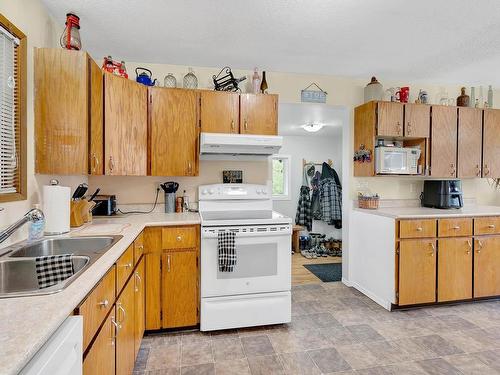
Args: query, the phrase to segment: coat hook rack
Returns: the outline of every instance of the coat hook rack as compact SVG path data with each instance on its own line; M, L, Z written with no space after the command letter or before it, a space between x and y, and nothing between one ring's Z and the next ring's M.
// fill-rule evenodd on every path
M303 165L304 168L307 165L321 165L324 163L322 162L310 161L306 161L306 159L302 159ZM332 159L328 159L327 162L330 167L334 166L333 165L333 163Z

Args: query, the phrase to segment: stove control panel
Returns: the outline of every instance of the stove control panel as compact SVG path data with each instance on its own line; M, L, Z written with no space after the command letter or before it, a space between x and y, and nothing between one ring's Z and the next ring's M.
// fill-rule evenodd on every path
M213 185L203 185L199 187L199 200L223 200L242 199L253 200L271 199L270 188L266 185L244 184L215 184Z

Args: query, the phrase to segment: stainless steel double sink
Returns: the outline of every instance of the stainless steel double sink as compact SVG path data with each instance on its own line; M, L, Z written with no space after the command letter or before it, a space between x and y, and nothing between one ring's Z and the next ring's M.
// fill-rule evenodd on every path
M96 261L117 242L124 236L118 235L108 236L45 238L35 242L21 242L0 250L3 254L0 258L0 298L27 296L39 295L56 293L63 290L82 274L84 270ZM36 258L40 256L73 254L73 263L74 275L55 285L45 288L40 288L37 277L36 266Z

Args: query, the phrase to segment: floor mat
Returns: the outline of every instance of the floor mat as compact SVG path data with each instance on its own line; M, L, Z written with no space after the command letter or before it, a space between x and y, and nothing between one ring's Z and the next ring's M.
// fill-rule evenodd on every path
M341 281L342 277L342 263L327 263L323 264L308 264L302 265L320 279L321 281L326 282L332 282Z

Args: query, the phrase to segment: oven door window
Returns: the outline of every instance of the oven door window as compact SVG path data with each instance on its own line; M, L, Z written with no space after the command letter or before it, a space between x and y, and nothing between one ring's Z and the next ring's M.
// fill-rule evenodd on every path
M236 256L237 260L233 272L217 272L217 279L233 279L257 277L272 276L277 275L278 269L278 243L263 243L261 244L236 244Z

